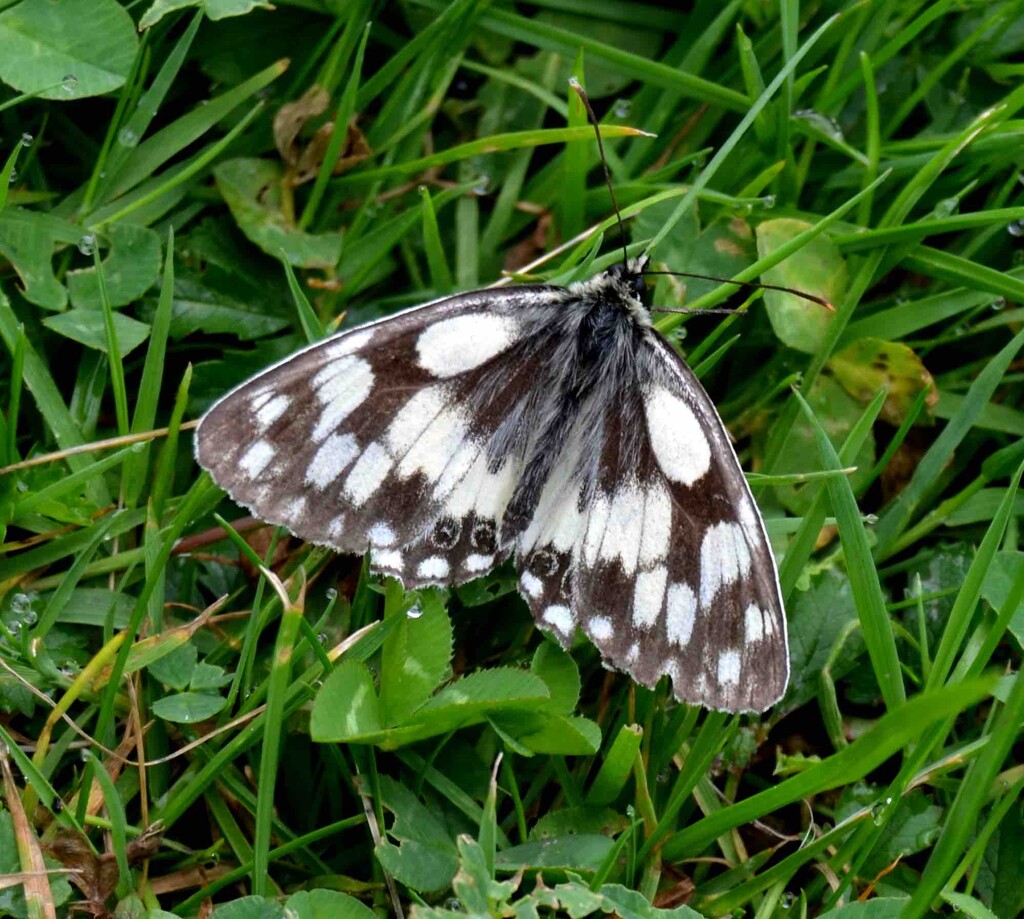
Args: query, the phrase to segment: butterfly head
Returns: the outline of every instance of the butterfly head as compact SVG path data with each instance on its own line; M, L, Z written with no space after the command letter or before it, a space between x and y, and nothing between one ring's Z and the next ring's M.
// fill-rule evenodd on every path
M646 289L645 273L650 263L648 255L641 255L637 257L632 257L623 262L614 264L602 276L609 281L624 295L644 304Z

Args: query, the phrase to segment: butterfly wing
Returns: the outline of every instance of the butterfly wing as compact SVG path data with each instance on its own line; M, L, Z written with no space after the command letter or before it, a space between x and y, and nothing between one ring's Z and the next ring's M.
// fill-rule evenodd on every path
M510 290L474 292L436 301L314 344L239 386L209 409L196 432L196 459L233 498L262 519L284 526L303 539L357 555L370 548L373 569L400 577L407 587L460 582L483 574L508 554L500 533L503 514L518 478L546 373L553 373L552 350L558 346L548 319L565 291L545 286L521 286Z
M676 697L684 701L728 711L763 711L782 696L789 676L786 625L775 565L763 523L720 418L695 375L661 337L651 332L638 346L632 366L614 380L615 394L597 392L581 414L550 474L532 518L519 540L520 589L538 622L566 643L577 625L594 641L607 665L626 671L641 684L652 687L662 675L670 675Z

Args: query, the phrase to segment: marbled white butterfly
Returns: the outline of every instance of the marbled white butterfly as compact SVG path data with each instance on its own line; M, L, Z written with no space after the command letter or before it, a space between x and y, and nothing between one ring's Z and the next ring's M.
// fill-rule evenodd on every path
M716 408L691 370L653 326L641 298L648 259L642 255L569 287L534 285L470 292L434 301L316 343L249 380L217 402L199 422L196 458L237 503L307 540L355 555L369 550L372 570L399 578L407 588L457 584L480 576L511 556L519 573L519 589L539 625L567 645L578 627L596 644L605 662L650 687L667 674L678 699L728 711L762 711L780 698L789 679L786 626L776 568L761 518Z

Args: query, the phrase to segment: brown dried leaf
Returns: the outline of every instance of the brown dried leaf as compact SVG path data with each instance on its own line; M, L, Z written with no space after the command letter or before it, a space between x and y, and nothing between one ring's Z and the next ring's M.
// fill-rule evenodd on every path
M314 83L299 100L283 104L275 115L273 123L273 133L276 147L283 161L292 167L299 161L300 151L298 136L308 121L323 114L327 107L330 98L325 88Z

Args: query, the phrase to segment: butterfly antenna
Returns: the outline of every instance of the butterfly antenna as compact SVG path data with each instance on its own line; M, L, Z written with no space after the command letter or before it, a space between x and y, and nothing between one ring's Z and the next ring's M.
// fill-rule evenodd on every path
M604 149L598 121L585 91L576 77L570 77L569 83L581 100L595 133L601 164L620 231L624 259L623 263L625 267L628 263L628 253L626 243L626 234L622 217L617 202L611 176Z
M680 272L651 270L645 273L649 275L663 275L677 277L685 277L737 285L745 288L771 290L789 293L822 306L831 312L835 312L833 305L825 298L794 288L764 283L743 281L687 272ZM702 309L693 312L708 312ZM655 311L675 311L673 310L661 310L655 309Z

